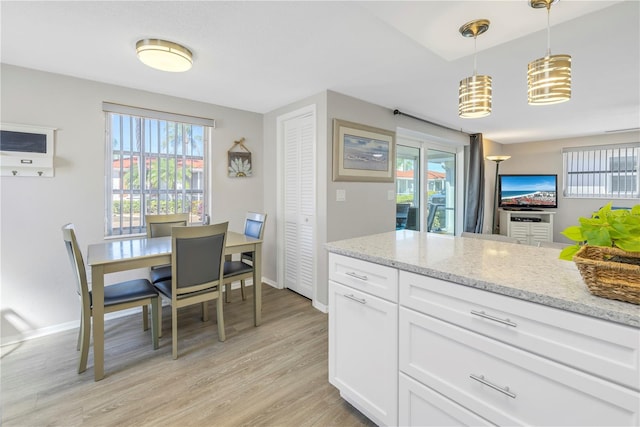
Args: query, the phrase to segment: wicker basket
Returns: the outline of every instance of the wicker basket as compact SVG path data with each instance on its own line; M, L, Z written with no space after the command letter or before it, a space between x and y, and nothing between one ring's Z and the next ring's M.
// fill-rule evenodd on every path
M590 292L594 295L605 298L619 300L635 304L640 304L640 252L627 252L618 248L584 245L574 256L574 260Z

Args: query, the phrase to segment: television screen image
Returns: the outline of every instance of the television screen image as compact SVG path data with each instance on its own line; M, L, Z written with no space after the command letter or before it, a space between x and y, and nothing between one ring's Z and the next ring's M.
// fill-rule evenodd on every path
M518 208L522 209L531 208L557 208L557 175L499 175L499 206L503 208Z

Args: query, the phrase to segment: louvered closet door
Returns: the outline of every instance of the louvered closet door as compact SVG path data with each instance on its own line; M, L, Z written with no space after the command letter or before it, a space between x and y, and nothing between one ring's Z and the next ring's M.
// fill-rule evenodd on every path
M311 114L287 120L284 124L284 258L284 286L312 300L313 294L314 272L315 211L316 207L315 184L315 132L314 125L315 117Z

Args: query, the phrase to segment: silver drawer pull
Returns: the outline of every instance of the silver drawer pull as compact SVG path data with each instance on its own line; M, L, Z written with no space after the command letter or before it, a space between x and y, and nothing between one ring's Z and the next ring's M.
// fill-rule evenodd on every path
M511 398L515 399L517 395L510 391L508 386L503 388L500 387L490 382L485 379L484 375L477 376L473 374L470 374L470 378L479 382L489 387L506 395Z
M488 314L483 311L477 312L479 311L471 310L470 313L477 316L497 322L505 325L513 327L517 327L517 324L509 319L502 319Z
M344 296L347 298L357 302L361 304L366 304L366 300L365 299L361 299L356 297L352 294L345 294Z
M365 275L360 275L354 272L346 272L345 274L349 276L353 277L360 280L367 281L368 279L369 278Z

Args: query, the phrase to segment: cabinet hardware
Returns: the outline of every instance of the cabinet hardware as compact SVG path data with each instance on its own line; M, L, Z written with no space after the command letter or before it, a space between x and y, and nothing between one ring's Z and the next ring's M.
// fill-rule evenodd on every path
M511 398L515 399L517 395L510 391L508 386L503 388L499 387L499 386L492 383L485 379L484 375L477 376L473 374L470 374L470 378L483 384L489 387L506 395Z
M365 275L360 275L354 272L346 272L345 274L349 276L353 277L360 280L367 281L368 279L369 278Z
M366 300L365 299L361 299L356 297L352 294L345 294L344 296L347 298L362 304L366 304Z
M470 313L477 316L497 322L505 325L513 327L517 327L517 324L509 319L509 318L506 319L502 319L488 314L483 311L477 312L479 311L471 310Z

